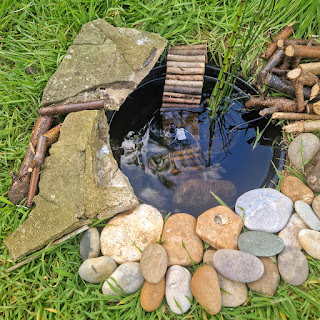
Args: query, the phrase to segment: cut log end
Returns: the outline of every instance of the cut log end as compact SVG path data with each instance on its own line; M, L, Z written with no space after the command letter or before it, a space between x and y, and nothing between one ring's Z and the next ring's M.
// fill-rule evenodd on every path
M293 80L297 78L301 75L302 69L298 67L299 68L296 68L292 70L287 73L287 77L291 80Z
M286 48L285 53L285 55L289 57L293 57L295 53L295 50L293 46L291 45L290 45Z

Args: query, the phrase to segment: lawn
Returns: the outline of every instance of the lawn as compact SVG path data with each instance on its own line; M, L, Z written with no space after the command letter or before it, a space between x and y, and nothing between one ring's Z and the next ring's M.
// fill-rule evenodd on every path
M172 44L188 44L208 41L213 63L221 65L232 30L237 11L237 0L188 0L151 0L145 1L95 0L1 0L0 5L0 146L1 182L0 189L0 319L173 319L209 319L209 315L195 302L185 315L178 316L170 312L165 302L155 312L147 313L142 310L139 303L139 292L124 298L118 303L110 302L101 292L101 285L86 284L76 273L81 263L79 251L80 235L56 247L44 250L42 256L9 274L4 271L12 265L1 241L16 229L27 217L30 211L23 204L15 206L8 201L7 192L11 182L10 172L17 172L27 147L32 128L36 120L44 87L64 56L67 49L84 23L101 17L116 27L132 27L158 33ZM211 319L320 319L320 262L308 257L310 273L307 283L298 287L291 286L282 281L275 297L269 297L250 292L245 304L237 308L225 308ZM265 0L261 20L256 23L258 35L245 58L241 62L241 75L253 80L261 62L260 57L270 38L270 34L277 33L282 27L295 20L296 33L292 37L301 38L320 34L320 0ZM248 0L245 7L244 26L248 26L259 9L259 0ZM25 67L33 67L37 74L26 74Z

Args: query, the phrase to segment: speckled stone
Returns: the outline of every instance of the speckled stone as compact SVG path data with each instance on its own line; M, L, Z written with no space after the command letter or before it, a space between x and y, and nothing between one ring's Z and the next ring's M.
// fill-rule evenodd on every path
M315 197L312 203L312 207L313 211L320 220L320 195L319 195Z
M282 251L284 247L284 243L282 239L275 235L271 233L259 231L249 231L242 233L239 237L238 242L239 250L245 252L249 253L255 256L262 257L269 257L277 254Z
M199 216L197 220L196 231L197 235L204 241L211 245L213 247L217 249L237 249L238 236L240 235L242 227L242 223L241 218L237 215L230 209L224 206L217 206L206 211Z
M166 251L168 255L168 265L192 266L193 263L198 264L202 260L203 252L203 243L196 233L196 219L192 216L188 214L183 213L179 213L173 215L169 217L164 226L162 235L161 240L165 242L162 244ZM191 255L192 261L190 258Z
M310 205L312 202L314 198L314 194L312 190L302 182L299 178L292 176L285 176L281 182L280 187L280 191L294 202L298 201L299 200L303 201Z
M80 243L80 254L83 261L90 258L95 258L99 256L100 252L100 236L99 232L97 228L92 227L83 233Z
M117 266L116 262L112 259L112 258L103 256L101 257L87 259L83 262L78 271L79 274L81 278L88 282L95 283L99 283L106 279L116 270Z
M203 259L203 263L210 266L214 268L213 261L213 256L216 251L216 250L209 249L204 252Z
M309 161L320 148L320 142L317 136L311 133L303 133L296 137L293 142L290 143L288 150L288 156L291 162L298 170L302 170L302 161L305 163Z
M191 273L187 269L183 267L178 265L174 265L169 268L166 275L166 282L165 295L167 303L172 312L177 314L181 314L186 312L190 309L193 298L190 285L191 281ZM177 302L180 307L177 306Z
M165 289L165 278L163 278L157 283L151 283L147 281L146 280L144 284L141 291L140 300L141 307L147 312L151 312L157 309L160 305L164 297Z
M255 281L261 278L264 272L264 268L262 262L256 257L250 254L236 250L226 249L223 249L216 251L213 257L213 263L216 270L225 277L233 281L246 283Z
M138 262L128 262L119 266L110 276L103 284L102 289L103 294L117 296L118 294L122 294L122 290L128 295L133 293L139 290L143 285L145 281L141 271L140 266ZM112 286L117 292L116 292L110 287Z
M298 286L304 283L308 277L309 271L308 263L306 257L301 251L296 248L292 247L285 247L283 251L278 255L278 269L280 274L285 281L290 284L294 286Z
M220 312L221 306L221 296L219 283L217 275L215 269L207 265L205 265L198 268L194 274L191 280L191 290L193 295L198 302L210 315L214 315Z
M167 270L168 262L168 257L166 252L162 245L158 244L151 244L145 248L142 253L140 261L140 265L142 273L147 282L153 283L157 283L164 277Z
M298 238L298 235L300 231L304 229L308 229L307 225L302 220L297 213L293 213L288 223L284 229L280 231L281 232L277 235L284 241L285 246L290 246L295 247L301 251L302 247Z
M320 220L315 214L312 209L309 205L302 201L296 201L295 204L295 209L297 213L304 222L309 228L313 230L320 231Z
M226 278L219 273L218 274L218 278L221 290L221 294L222 306L225 307L235 307L239 306L245 302L248 296L248 291L247 287L245 283L237 282Z
M266 295L271 296L273 296L277 290L280 280L280 276L277 265L275 256L271 257L267 257L259 258L263 264L264 266L264 272L262 277L258 280L247 284L250 290Z
M293 204L292 200L276 190L267 188L261 188L248 191L239 197L235 205L235 211L242 218L244 218L244 223L247 228L251 230L276 233L283 229L287 223L293 211Z
M299 239L303 249L312 257L316 259L320 260L320 232L312 230L301 230L299 233Z
M103 255L112 257L118 264L127 262L140 260L142 251L150 244L159 241L163 226L163 219L161 213L155 208L149 205L141 204L135 209L119 214L110 220L101 232L101 250Z

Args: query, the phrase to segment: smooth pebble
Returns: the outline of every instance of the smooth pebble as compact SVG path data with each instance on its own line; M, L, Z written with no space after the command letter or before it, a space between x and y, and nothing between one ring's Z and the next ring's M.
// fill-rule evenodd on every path
M311 229L318 231L320 230L320 220L315 214L312 209L309 205L302 201L296 201L294 205L297 213L307 226Z
M94 227L92 227L85 231L82 236L80 242L80 254L83 261L90 258L95 258L99 256L100 252L100 235L98 229Z
M316 259L320 260L320 232L312 230L301 230L299 233L299 239L303 249L305 250L307 254Z

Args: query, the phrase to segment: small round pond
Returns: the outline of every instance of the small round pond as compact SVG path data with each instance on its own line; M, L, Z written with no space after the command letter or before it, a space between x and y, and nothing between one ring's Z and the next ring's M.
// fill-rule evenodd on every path
M128 178L138 198L143 202L154 206L164 214L182 212L198 216L206 210L219 204L212 193L217 194L228 206L233 207L237 198L245 192L258 187L273 187L277 180L276 168L282 169L285 156L280 141L280 129L270 124L266 118L259 119L258 111L244 111L244 104L248 94L256 94L255 89L239 78L234 88L228 112L215 119L214 130L209 130L210 121L207 101L215 84L219 69L207 65L200 112L178 111L168 113L160 112L166 67L160 66L153 69L134 92L129 96L118 112L109 115L111 147L121 169Z

